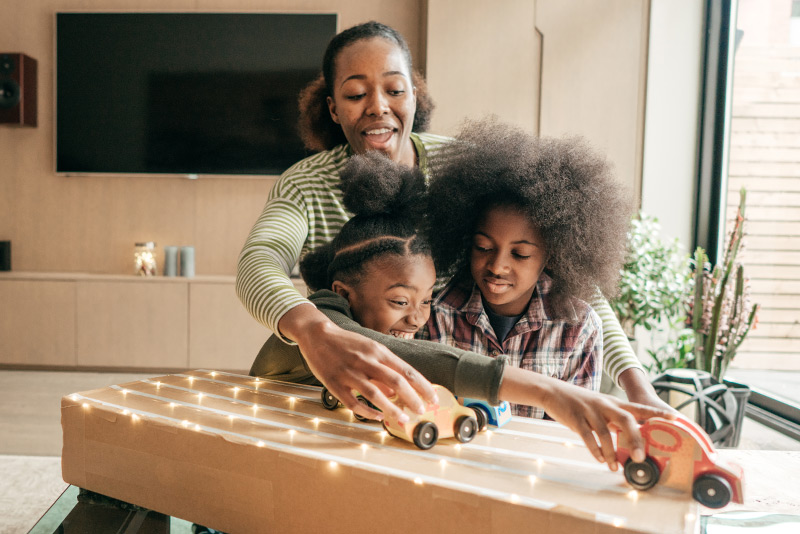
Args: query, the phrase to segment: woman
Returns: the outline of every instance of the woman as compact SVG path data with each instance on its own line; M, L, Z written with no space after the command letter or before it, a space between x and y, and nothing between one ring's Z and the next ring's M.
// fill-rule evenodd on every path
M447 142L447 138L418 132L424 130L432 107L420 77L414 75L410 52L401 34L382 24L370 22L347 29L333 38L324 56L322 77L310 85L301 96L301 132L308 148L325 150L299 162L285 172L270 193L267 204L248 237L239 259L236 288L240 299L254 317L286 341L298 344L312 371L344 405L367 418L379 418L381 413L357 402L351 391L358 391L384 411L399 417L400 412L378 385L395 391L403 402L420 413L425 409L422 400L432 401L434 393L428 382L414 369L377 342L339 328L294 289L288 274L301 255L331 240L350 216L340 199L339 173L350 155L377 149L394 161L426 170L429 158L435 158L437 148ZM647 381L606 301L592 303L603 321L606 358L616 372L617 379L633 401L662 405Z

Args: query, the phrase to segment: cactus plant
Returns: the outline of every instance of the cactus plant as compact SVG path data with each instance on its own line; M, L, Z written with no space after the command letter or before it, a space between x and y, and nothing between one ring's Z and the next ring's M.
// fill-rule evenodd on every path
M735 260L742 246L744 234L746 190L742 187L735 221L723 255L723 260L712 269L705 251L698 247L694 255L694 294L690 304L691 311L687 323L695 333L694 348L694 358L689 361L693 368L708 371L718 382L722 381L729 365L749 331L757 322L759 304L750 304L748 282L744 274L744 267Z

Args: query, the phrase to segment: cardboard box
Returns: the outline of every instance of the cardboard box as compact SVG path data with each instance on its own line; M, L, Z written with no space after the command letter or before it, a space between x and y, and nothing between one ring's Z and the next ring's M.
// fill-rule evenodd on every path
M694 532L698 529L698 508L689 495L658 486L642 494L630 490L620 472L612 472L594 460L576 435L557 423L516 418L501 429L482 433L466 445L447 438L426 452L387 434L379 423L357 422L348 409L325 410L320 403L320 388L266 381L227 373L199 370L69 395L62 399L63 452L62 467L65 482L229 533L389 532L408 533L504 533L523 531L585 533Z

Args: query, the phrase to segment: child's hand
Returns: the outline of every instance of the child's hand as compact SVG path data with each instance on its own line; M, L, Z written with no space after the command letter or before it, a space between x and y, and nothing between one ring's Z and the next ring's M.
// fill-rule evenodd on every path
M618 468L612 434L618 428L631 442L631 456L634 461L641 462L645 459L644 444L637 422L654 416L675 419L675 411L630 403L549 377L520 369L507 367L498 397L509 402L542 407L549 416L579 434L589 450L598 461L607 463L612 472Z

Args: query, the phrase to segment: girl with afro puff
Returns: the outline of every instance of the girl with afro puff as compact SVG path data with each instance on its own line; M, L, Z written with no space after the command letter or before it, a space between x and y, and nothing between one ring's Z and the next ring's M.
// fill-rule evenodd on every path
M429 193L428 232L438 273L453 277L447 286L436 297L433 314L422 337L467 350L509 359L509 365L536 372L597 391L603 366L603 337L600 317L587 303L614 296L624 256L629 209L607 163L579 139L536 138L517 128L492 121L468 123L453 144L449 145L433 169ZM544 417L544 409L527 406L512 406L513 414L531 417Z
M398 165L376 152L353 156L341 173L343 200L354 215L331 242L315 249L303 257L300 267L304 280L314 292L309 298L336 326L376 341L419 371L430 381L442 385L459 396L478 398L497 405L502 399L519 404L541 406L554 418L579 433L597 459L616 469L616 462L608 425L616 426L642 447L636 419L668 415L662 410L627 403L530 372L508 366L505 358L494 358L434 342L412 339L428 320L436 276L429 243L415 229L425 210L425 179L420 170ZM251 369L250 375L311 384L320 384L297 346L287 343L273 335L259 353ZM379 389L371 394L382 395L389 393ZM382 413L375 411L375 418L382 419Z

